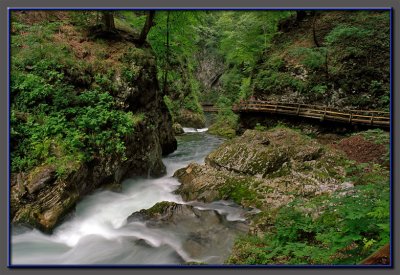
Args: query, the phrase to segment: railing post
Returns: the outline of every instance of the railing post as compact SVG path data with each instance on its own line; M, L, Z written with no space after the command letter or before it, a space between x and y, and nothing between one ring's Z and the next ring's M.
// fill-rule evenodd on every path
M350 125L352 122L352 113L350 109L349 113L350 112L349 121Z
M324 113L321 119L321 121L324 121L325 119L327 108L326 106L324 112Z
M278 103L276 103L275 109L275 113L277 113L278 105Z
M296 115L299 115L300 107L300 103L298 103L298 107L297 110Z
M373 125L374 113L372 113L370 124Z

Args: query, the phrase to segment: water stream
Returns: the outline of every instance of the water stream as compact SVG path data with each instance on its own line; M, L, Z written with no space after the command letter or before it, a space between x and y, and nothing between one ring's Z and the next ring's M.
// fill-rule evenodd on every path
M243 220L244 210L229 202L221 201L208 204L197 202L189 203L199 209L211 209L215 210L226 218L226 228L218 228L210 229L210 234L216 234L215 239L205 253L192 253L196 248L187 249L188 245L184 240L193 228L207 225L188 223L160 229L147 226L146 222L127 222L127 217L136 211L150 208L156 203L162 201L170 201L184 204L181 197L173 193L180 184L172 175L176 170L185 166L191 162L203 163L205 156L223 142L218 138L207 134L204 130L185 129L188 133L178 137L178 150L162 160L167 168L167 174L163 177L155 179L147 178L134 178L125 180L122 184L122 192L98 191L86 197L78 204L74 213L55 229L51 235L46 235L35 229L16 227L12 228L11 247L11 256L12 264L45 265L64 264L88 264L92 265L105 264L109 265L120 264L128 265L149 264L180 264L193 261L209 263L222 263L227 253L232 246L235 233L229 229L231 221Z

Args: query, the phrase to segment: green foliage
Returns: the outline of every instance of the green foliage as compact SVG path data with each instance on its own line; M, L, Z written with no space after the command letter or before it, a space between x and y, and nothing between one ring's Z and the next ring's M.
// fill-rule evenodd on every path
M216 26L222 30L220 46L220 50L226 57L226 62L234 64L244 64L245 68L251 68L255 63L258 58L269 46L273 37L277 32L278 23L280 19L288 17L292 12L286 11L251 11L253 12L245 11L231 11L227 12L221 13Z
M284 72L277 72L268 68L267 70L264 70L258 74L254 81L254 89L257 91L262 91L264 95L273 94L281 94L287 91L296 91L303 92L306 87L306 83L303 81L291 76Z
M315 45L312 29L312 19L301 21L296 25L292 25L283 33L275 35L269 48L256 63L252 72L252 80L255 97L267 99L271 95L282 95L293 96L293 91L299 91L303 100L335 105L338 98L341 105L351 108L389 110L390 75L389 70L390 52L389 11L358 11L350 12L328 11L317 13L315 28L316 36L319 46Z
M327 90L328 87L325 85L317 85L315 86L310 90L314 93L321 96L325 94Z
M34 25L27 27L17 24L17 29L24 29L27 33L23 35L16 34L12 36L11 43L13 54L11 61L12 72L10 89L11 115L11 166L12 172L26 171L42 163L54 164L60 176L77 167L79 162L90 160L99 156L117 156L124 159L125 153L124 138L132 133L136 124L140 123L144 118L144 114L137 114L127 113L117 108L115 100L110 94L115 91L114 70L110 69L104 72L93 72L90 64L76 59L67 46L61 43L54 43L51 36L57 29L60 23L55 24L50 23ZM72 20L79 20L73 16Z
M355 133L354 135L360 134L367 140L376 143L376 144L389 145L390 141L390 137L388 132L378 128L374 129L370 129L366 131L364 131L360 133Z
M306 199L299 197L289 204L280 208L275 217L274 227L266 232L263 237L249 236L238 239L235 245L233 255L228 259L228 263L242 264L356 264L382 246L389 242L390 232L390 199L389 172L378 165L363 164L355 166L353 162L349 161L344 164L348 176L346 180L350 180L355 184L354 188L336 192L331 195L318 196Z
M164 103L165 103L169 111L173 118L175 118L179 113L179 102L177 101L172 101L166 94L163 99L164 99Z
M259 131L263 131L267 130L267 127L263 126L259 123L256 123L255 127L254 128L254 129Z
M81 28L86 28L95 24L96 24L100 23L96 20L100 18L100 11L80 10L82 11L71 11L69 15L71 23Z
M361 108L365 108L378 103L381 108L388 110L389 102L389 46L389 14L386 12L371 13L367 21L364 13L357 13L352 17L353 21L342 23L335 27L325 38L329 53L330 73L333 81L346 92L349 94L348 98L349 104ZM359 97L359 93L367 91L369 97L363 96ZM358 94L353 96L350 92ZM379 56L375 55L379 52Z
M203 113L203 111L198 99L197 93L193 92L184 98L183 103L183 107L188 110L192 111L196 113L201 114Z
M336 44L341 44L341 47L345 47L348 55L352 54L356 55L361 53L361 47L365 46L358 44L372 38L373 31L358 27L346 25L339 25L330 32L325 38L328 45Z
M232 110L232 101L224 97L220 97L217 103L217 106L219 110L217 120L222 121L223 121L229 126L236 129L238 117Z
M252 94L251 83L251 77L247 77L249 78L243 78L242 81L240 88L239 97L240 100L246 100L250 98Z
M372 184L357 187L346 195L336 194L331 198L315 198L308 202L298 200L283 208L278 212L274 230L261 237L246 237L238 240L235 246L234 253L227 262L238 264L270 264L274 263L291 264L355 264L381 246L387 243L389 239L389 192L388 183L385 181L384 185ZM311 215L302 209L312 207L313 211L320 210L318 216ZM321 202L323 210L321 212Z
M316 70L320 69L325 65L326 59L327 49L323 47L313 48L308 48L298 47L291 51L292 55L298 58L300 58L300 63L306 67L307 68L312 70Z
M229 138L233 138L236 134L236 130L238 126L238 115L232 111L232 101L225 97L221 96L218 100L216 105L218 108L218 112L217 116L216 121L209 129L209 133Z
M167 104L172 112L173 117L177 117L181 110L185 109L201 115L203 115L202 109L199 100L199 84L194 75L197 62L193 53L197 51L196 43L197 38L195 30L201 19L204 12L180 11L161 11L156 13L155 21L155 25L151 30L148 36L148 39L157 57L158 75L158 79L162 90L166 90L166 95L169 99L173 98L175 102L170 101Z

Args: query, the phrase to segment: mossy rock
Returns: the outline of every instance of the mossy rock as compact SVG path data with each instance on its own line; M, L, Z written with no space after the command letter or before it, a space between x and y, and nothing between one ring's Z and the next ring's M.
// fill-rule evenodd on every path
M207 156L206 162L213 167L218 167L237 172L255 176L267 177L268 175L281 169L283 164L293 158L303 161L319 158L323 151L321 145L306 138L300 134L293 130L281 128L266 132L262 132L253 130L248 130L240 137L236 138L230 142L225 144Z
M180 135L184 133L184 131L181 125L182 124L176 123L175 122L172 126L173 130L175 134L176 135Z
M174 174L182 184L177 191L185 200L198 200L209 202L220 199L231 200L245 207L255 207L262 210L276 209L291 202L298 197L310 198L343 189L342 183L345 177L345 171L343 167L344 159L343 155L336 151L320 144L316 141L296 131L281 127L264 132L249 130L240 136L226 142L207 156L205 165L193 164L179 170Z
M155 205L148 209L143 209L139 211L132 213L127 219L128 222L135 221L141 221L148 220L154 218L160 217L169 209L177 206L179 204L172 202L167 201L163 201L155 204Z
M224 126L217 123L212 125L211 125L208 130L208 133L222 137L228 138L230 139L235 137L236 135L236 130L228 126Z
M175 121L184 127L197 128L195 129L205 128L205 118L203 114L196 113L189 110L183 109L183 111L182 109L176 118L175 116Z

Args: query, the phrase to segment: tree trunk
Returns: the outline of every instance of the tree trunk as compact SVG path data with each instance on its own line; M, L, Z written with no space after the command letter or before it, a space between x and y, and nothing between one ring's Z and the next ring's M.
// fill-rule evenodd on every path
M301 21L306 17L307 13L307 12L303 10L298 10L300 11L296 11L296 21L299 22Z
M140 34L138 43L139 45L143 45L146 40L148 34L151 28L154 24L155 11L154 10L150 10L152 11L149 11L148 15L147 15L145 24Z
M313 32L313 38L314 42L317 47L320 47L320 45L317 40L316 34L316 30L315 26L316 22L316 13L314 13L313 20L312 28Z
M169 46L169 33L170 17L170 13L171 12L167 11L167 23L166 42L166 61L164 71L163 90L163 94L166 95L167 91L167 78L169 66L170 61L169 60L169 53L170 55Z
M329 76L328 61L328 49L326 49L325 56L325 70L326 80L329 81Z
M114 19L113 12L111 11L103 11L102 14L102 16L103 30L107 32L113 32L115 29Z

